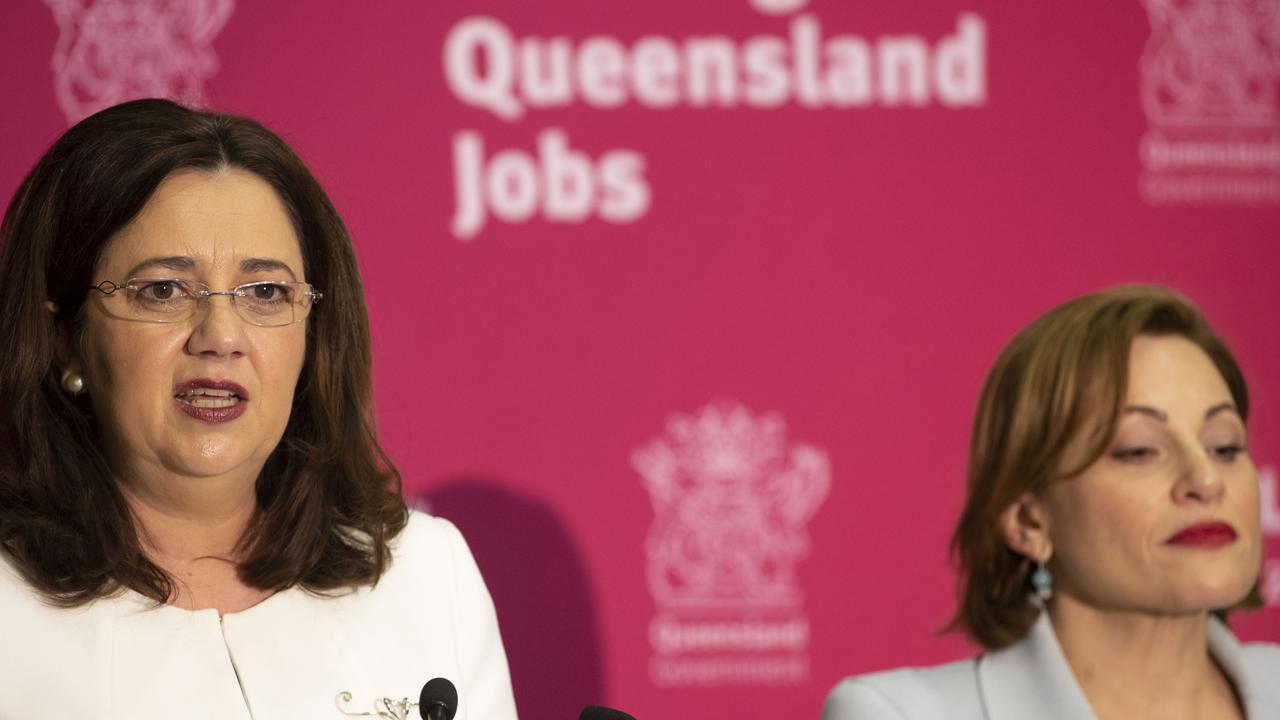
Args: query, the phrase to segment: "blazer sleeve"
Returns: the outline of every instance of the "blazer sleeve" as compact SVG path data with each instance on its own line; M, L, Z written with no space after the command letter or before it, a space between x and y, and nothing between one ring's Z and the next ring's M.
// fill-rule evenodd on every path
M457 635L458 659L462 674L459 696L459 717L468 720L515 720L517 716L507 659L498 627L495 607L472 554L458 529L451 523L442 520L446 527L454 575L455 606L457 614Z
M902 708L898 707L889 696L871 683L858 678L847 678L836 685L827 697L822 710L821 720L872 720L876 719L895 720L905 720L909 717Z

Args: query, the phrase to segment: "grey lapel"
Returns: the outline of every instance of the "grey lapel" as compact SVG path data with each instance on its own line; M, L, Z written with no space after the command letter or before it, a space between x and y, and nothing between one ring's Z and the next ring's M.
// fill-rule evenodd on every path
M1278 655L1274 649L1255 648L1258 655L1269 652L1272 662L1268 663L1261 657L1254 658L1259 662L1247 663L1246 652L1231 631L1218 618L1210 616L1208 627L1208 642L1210 653L1233 684L1245 708L1246 717L1251 720L1280 717L1280 666L1274 662Z
M1092 720L1096 718L1063 655L1046 612L1042 614L1023 639L1007 648L984 656L978 660L977 671L979 689L987 720L1022 720L1033 717L1048 720ZM1215 617L1210 617L1207 632L1208 650L1236 688L1249 719L1280 717L1280 681L1272 676L1280 666L1273 646L1255 651L1254 663L1249 662L1244 649L1228 628Z

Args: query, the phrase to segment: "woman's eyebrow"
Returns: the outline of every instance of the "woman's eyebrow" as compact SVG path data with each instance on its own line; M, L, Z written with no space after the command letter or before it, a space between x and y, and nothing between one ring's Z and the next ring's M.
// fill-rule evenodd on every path
M1153 407L1140 405L1131 405L1124 408L1122 414L1136 413L1148 415L1161 422L1167 422L1168 418L1167 413Z
M160 256L146 259L133 266L127 273L126 278L132 278L140 271L146 268L157 267L178 271L190 271L194 269L196 263L191 257L183 256Z
M1167 422L1168 417L1165 412L1150 406L1136 405L1131 405L1124 408L1121 414L1138 413L1147 415L1162 422ZM1226 411L1239 412L1233 402L1224 402L1213 406L1205 414L1205 420L1209 419L1220 412Z
M239 268L242 273L252 273L276 271L283 271L288 273L292 278L296 280L296 275L290 266L279 260L268 258L247 258L240 262Z
M1210 408L1205 414L1205 419L1207 420L1222 411L1230 411L1238 413L1238 411L1234 404L1230 402L1224 402Z

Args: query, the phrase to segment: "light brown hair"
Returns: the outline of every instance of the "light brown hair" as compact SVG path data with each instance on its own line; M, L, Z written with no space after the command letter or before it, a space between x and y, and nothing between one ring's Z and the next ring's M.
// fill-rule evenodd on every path
M952 538L951 551L960 571L958 612L947 629L962 630L987 649L998 649L1021 639L1041 612L1028 601L1030 560L1008 548L999 527L999 515L1025 493L1040 495L1052 480L1074 477L1100 458L1113 438L1127 391L1129 355L1133 340L1140 335L1181 335L1207 353L1224 379L1242 419L1248 419L1249 403L1245 380L1233 355L1192 302L1170 289L1150 285L1128 285L1072 299L1041 316L1016 335L1002 351L987 375L974 420L969 455L966 504ZM1064 451L1079 436L1087 449L1077 467L1062 468ZM1253 605L1259 598L1256 586L1244 603Z
M142 209L160 183L176 170L239 168L258 175L275 190L287 211L301 246L306 278L325 295L308 317L306 357L283 438L266 462L256 482L257 509L240 547L239 576L249 586L272 591L298 585L315 592L375 583L391 561L388 543L408 522L398 474L376 441L371 408L371 349L368 322L357 265L347 231L327 196L301 160L279 137L249 118L193 110L164 100L138 100L108 108L76 124L56 141L21 184L0 225L0 344L7 352L0 369L0 546L26 580L55 604L76 606L127 587L163 604L174 593L173 580L143 553L131 514L108 468L91 402L61 390L56 339L80 333L93 268L108 241ZM56 318L45 306L56 303Z

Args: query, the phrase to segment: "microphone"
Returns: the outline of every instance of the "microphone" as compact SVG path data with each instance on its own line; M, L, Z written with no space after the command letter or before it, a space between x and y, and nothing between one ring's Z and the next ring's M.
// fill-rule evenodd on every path
M601 706L589 705L584 708L579 717L579 720L637 720L631 715L619 710Z
M458 696L455 686L448 679L437 677L430 680L424 685L420 694L419 705L419 711L423 720L452 720L457 710Z

